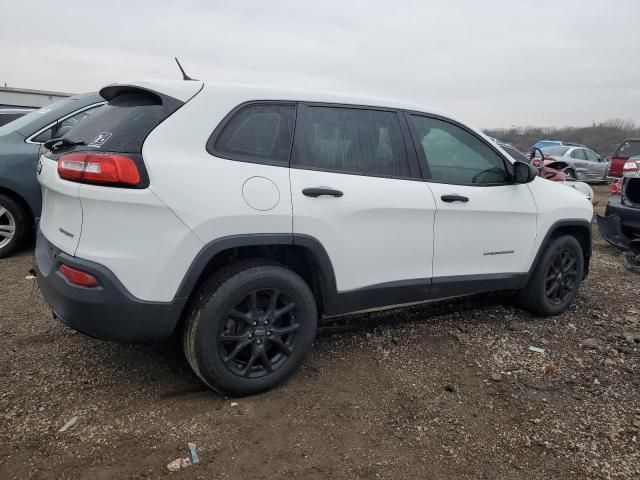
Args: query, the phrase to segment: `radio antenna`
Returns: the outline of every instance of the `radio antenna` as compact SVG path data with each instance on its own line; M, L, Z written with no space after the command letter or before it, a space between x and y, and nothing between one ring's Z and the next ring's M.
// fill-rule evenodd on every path
M188 81L198 81L188 76L183 68L180 63L177 57L174 57L175 60L182 74L183 78L183 80Z

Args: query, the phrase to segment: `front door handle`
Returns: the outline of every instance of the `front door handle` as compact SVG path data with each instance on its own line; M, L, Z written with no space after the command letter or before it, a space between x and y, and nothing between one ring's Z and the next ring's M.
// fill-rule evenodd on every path
M469 201L469 198L461 195L455 194L450 194L446 195L441 195L441 200L448 203L456 202L457 201L465 203Z
M311 197L318 197L324 195L332 196L337 197L342 197L344 192L326 187L318 187L316 188L307 188L303 189L302 193L306 196Z

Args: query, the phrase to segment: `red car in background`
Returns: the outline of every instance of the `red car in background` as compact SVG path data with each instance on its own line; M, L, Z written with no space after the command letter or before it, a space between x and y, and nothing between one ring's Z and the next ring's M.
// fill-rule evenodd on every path
M633 176L637 175L640 170L640 138L631 138L623 141L616 149L610 159L610 168L609 175L615 177Z

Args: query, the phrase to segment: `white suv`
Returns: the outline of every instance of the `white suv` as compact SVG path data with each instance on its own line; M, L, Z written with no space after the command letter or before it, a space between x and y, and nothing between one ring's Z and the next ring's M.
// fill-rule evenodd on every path
M484 134L444 115L416 105L323 93L193 81L163 82L115 84L100 90L108 103L61 139L50 143L37 168L44 204L36 253L39 285L54 314L71 327L92 336L124 342L157 340L181 333L187 358L196 374L213 389L233 395L257 394L282 382L294 372L312 346L318 318L497 290L513 290L525 308L540 315L556 315L568 309L587 271L590 254L592 206L582 193L537 177L535 168L512 160Z

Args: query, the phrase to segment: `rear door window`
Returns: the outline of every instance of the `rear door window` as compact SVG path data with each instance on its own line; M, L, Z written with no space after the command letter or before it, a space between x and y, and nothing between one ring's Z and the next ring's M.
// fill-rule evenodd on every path
M397 112L360 108L353 108L304 105L299 109L292 166L337 172L374 176L395 177L407 178L410 174L400 124Z
M64 138L74 142L83 142L89 147L106 151L129 153L140 153L145 139L153 129L184 103L174 98L139 89L133 89L124 91L110 100L83 121L69 131Z
M259 163L288 166L293 134L293 127L295 115L295 104L278 104L260 103L242 107L232 115L230 119L222 126L222 130L218 133L214 132L207 145L207 150L213 155L229 159Z

